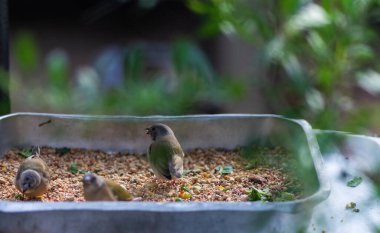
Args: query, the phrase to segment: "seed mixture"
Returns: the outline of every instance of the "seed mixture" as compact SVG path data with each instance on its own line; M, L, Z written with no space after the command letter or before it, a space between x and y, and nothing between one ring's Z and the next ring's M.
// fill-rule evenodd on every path
M174 184L170 181L157 180L151 170L144 154L115 153L111 154L101 151L78 149L67 149L41 148L40 157L48 164L51 179L49 191L42 198L43 202L62 201L84 201L83 195L82 178L86 172L92 172L104 177L118 182L123 186L137 199L143 201L248 201L257 196L261 200L272 199L284 196L291 199L302 197L302 191L299 187L296 191L289 193L290 188L298 187L297 179L289 173L286 169L276 166L247 162L240 154L240 150L208 149L196 149L185 152L184 165L185 170L182 178L177 180ZM22 197L21 193L15 188L13 181L19 166L25 158L25 151L18 149L13 149L5 154L0 160L0 200L20 201ZM288 157L284 149L279 147L272 149L266 149L261 153L266 153L268 157L272 157L273 161L279 158L281 164L286 163ZM294 187L289 187L290 183Z

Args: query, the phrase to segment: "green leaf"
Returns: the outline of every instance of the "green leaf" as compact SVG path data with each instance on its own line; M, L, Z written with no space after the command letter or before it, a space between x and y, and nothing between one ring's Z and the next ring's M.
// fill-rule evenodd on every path
M219 173L223 175L231 174L233 172L233 168L232 165L227 165L223 167L222 166L218 166L214 169L214 173Z
M15 195L15 199L18 200L23 200L23 195L19 193L16 193Z
M349 181L347 182L347 186L350 187L356 187L361 184L362 180L362 177L356 176L358 177L355 177Z
M23 149L22 151L18 152L18 155L22 156L23 158L27 158L33 155L32 150L33 149Z
M85 174L91 171L81 170L79 170L79 174Z
M73 174L77 174L79 170L76 162L72 162L70 165L70 172Z
M222 166L217 166L214 170L215 173L218 173L222 171Z
M225 91L226 97L228 97L232 99L237 99L243 97L247 92L247 83L246 83L243 81L235 79L229 78L230 79L226 79L222 80L221 85L219 88Z
M358 84L360 87L373 95L376 95L380 93L380 83L379 85L380 77L380 73L376 71L372 70L368 70L364 72L359 72L357 75L357 79Z
M254 187L248 192L249 201L269 201L271 194L270 195L269 190L261 190Z
M60 90L66 88L67 88L68 83L69 69L69 59L66 52L63 50L58 49L51 51L47 57L47 61L46 65L48 77L52 87Z
M38 62L38 49L37 42L36 38L33 33L26 31L16 33L14 45L15 59L18 64L23 71L33 71L37 68Z
M207 13L209 11L209 7L206 2L205 2L198 0L194 0L192 1L187 1L187 4L190 9L196 13Z
M177 198L176 197L175 202L183 202L183 199L181 198Z
M224 167L221 172L223 175L230 174L233 172L233 168L232 165L228 165Z
M330 23L330 21L327 12L320 6L316 4L312 3L310 3L301 8L299 12L291 17L289 21L286 23L285 27L285 31L286 31L288 35L293 35L307 29L322 27Z
M189 188L190 187L184 186L182 186L182 190L190 193L191 192Z
M64 147L62 148L57 148L55 149L55 153L59 155L60 156L62 156L70 152L70 148Z

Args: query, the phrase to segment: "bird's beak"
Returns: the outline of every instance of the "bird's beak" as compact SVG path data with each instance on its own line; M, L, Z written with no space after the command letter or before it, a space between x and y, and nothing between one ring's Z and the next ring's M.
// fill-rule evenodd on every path
M146 128L146 130L145 128L146 134L150 134L151 130L150 132L150 128Z
M83 183L87 184L91 183L91 179L92 179L91 175L87 174L83 177L83 181L82 179Z
M23 194L29 189L29 187L26 183L25 185L22 185L21 190Z

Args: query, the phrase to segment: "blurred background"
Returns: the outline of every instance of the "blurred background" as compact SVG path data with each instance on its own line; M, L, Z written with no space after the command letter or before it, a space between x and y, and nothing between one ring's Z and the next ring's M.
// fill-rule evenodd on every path
M46 1L8 0L9 9L9 73L0 70L0 87L3 93L0 98L10 95L10 112L39 112L79 114L171 115L229 113L270 113L305 119L316 129L340 130L373 136L380 133L380 64L378 60L380 53L380 0L202 0L86 0ZM372 148L359 136L347 136L347 145L355 144L356 146L343 146L338 156L326 156L326 148L332 148L333 138L324 139L324 133L317 134L333 189L328 203L320 206L308 232L325 232L326 228L368 232L361 226L374 227L378 233L379 199L380 194L378 160L380 140ZM364 176L363 185L356 189L346 188L346 180L351 174ZM360 214L352 215L352 211L344 211L344 205L351 201L357 202L361 209ZM1 54L8 52L6 47L0 44L0 64L7 69L7 62ZM6 0L0 0L0 18L5 16L3 4ZM0 106L0 113L5 113L7 108L4 104ZM365 169L349 169L362 164ZM371 167L370 179L364 175ZM5 40L0 34L0 42ZM356 159L364 161L358 164Z
M380 5L379 0L352 0L348 1L268 0L264 1L204 0L173 1L167 0L123 0L39 1L13 0L9 3L10 97L12 113L21 111L88 114L171 115L207 113L270 113L305 119L315 128L341 130L372 135L380 133L380 110L377 106L380 99L380 65L377 61L380 51L379 43ZM3 87L8 83L0 82Z

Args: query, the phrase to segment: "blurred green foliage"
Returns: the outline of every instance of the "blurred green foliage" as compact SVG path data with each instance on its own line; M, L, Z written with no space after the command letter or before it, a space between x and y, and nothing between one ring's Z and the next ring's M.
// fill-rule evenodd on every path
M37 42L31 33L22 32L16 36L16 40L23 43L15 43L16 60L17 64L22 71L17 83L12 84L19 93L26 93L22 88L27 88L28 98L24 99L26 105L38 106L42 111L65 112L92 114L120 114L143 115L160 114L175 115L197 113L215 113L222 112L222 103L242 98L246 92L246 88L243 82L230 78L222 78L215 74L203 52L192 42L185 40L176 40L169 45L169 71L153 66L161 62L159 57L154 57L154 62L147 54L146 48L140 43L129 45L117 51L122 55L121 65L115 57L107 58L103 68L122 66L122 80L118 80L116 85L106 86L107 80L102 79L99 72L95 66L80 68L76 75L69 72L73 70L70 64L70 58L64 50L58 49L49 52L43 65L38 55ZM23 83L26 76L31 77L42 74L39 70L33 73L37 68L39 63L44 81L35 86L26 87ZM118 75L112 68L109 77ZM32 56L34 61L32 70L29 60Z
M38 52L37 43L36 39L33 34L27 31L23 31L18 33L15 40L15 47L14 45L15 51L15 56L21 69L25 71L33 71L37 68L37 64L39 60L38 57L39 57Z
M10 103L8 102L9 100L9 79L8 72L6 71L2 68L0 68L0 93L1 93L0 95L5 95L0 97L0 114L8 114L10 111ZM8 94L8 98L7 96Z
M368 113L374 106L361 101L362 92L369 92L376 97L380 92L379 86L380 82L379 65L377 61L379 33L377 33L380 17L379 0L367 0L337 1L323 0L319 1L295 0L242 1L224 0L189 0L188 7L204 17L204 24L200 32L202 36L209 36L221 33L228 35L234 35L244 39L259 49L266 72L265 77L256 77L267 103L273 113L282 114L292 117L304 118L310 121L314 127L358 131L368 127L372 115Z
M203 24L199 31L201 37L211 37L223 34L241 38L257 48L256 54L252 54L264 69L263 75L250 78L250 85L257 86L270 113L281 114L290 117L307 119L315 128L344 130L359 133L370 128L375 132L380 132L380 127L377 123L380 111L375 109L380 93L380 67L376 60L379 53L378 41L379 37L378 29L380 24L380 0L327 1L289 0L276 1L222 0L190 0L186 3L191 10L203 18ZM32 32L22 31L16 35L13 45L14 56L23 77L41 76L48 79L49 86L42 85L29 88L31 98L24 98L30 105L37 104L48 111L94 114L134 114L138 115L165 114L214 113L225 111L223 105L244 99L249 89L248 84L235 77L220 77L213 69L207 58L194 42L186 40L177 40L169 44L171 71L151 70L143 46L138 44L125 46L123 53L123 78L122 83L112 87L106 87L101 76L94 66L82 67L75 73L68 54L61 50L52 51L45 59L40 53L37 38ZM140 1L147 8L154 7L158 1ZM14 86L21 87L22 80Z

